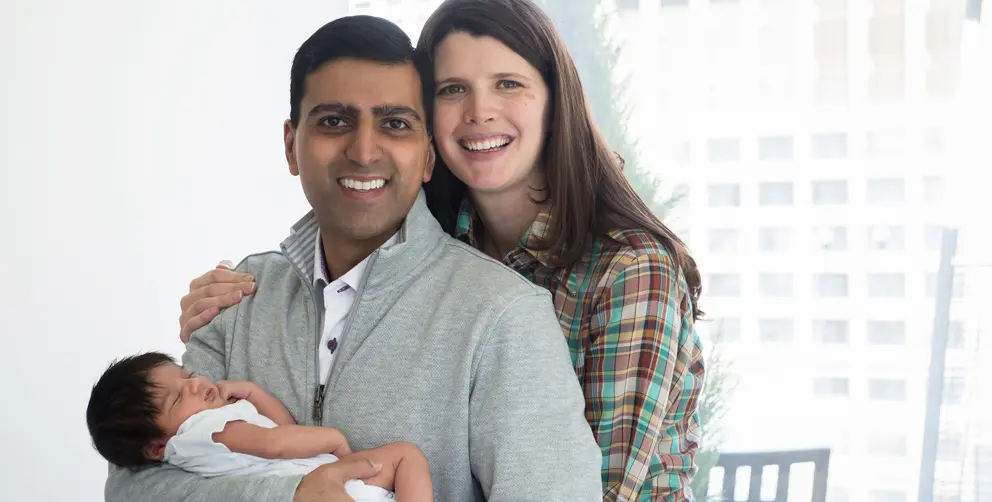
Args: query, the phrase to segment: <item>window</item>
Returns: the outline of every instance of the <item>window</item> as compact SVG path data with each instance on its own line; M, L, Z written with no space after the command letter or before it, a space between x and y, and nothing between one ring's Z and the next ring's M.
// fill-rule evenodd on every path
M723 318L714 321L711 325L710 332L714 340L725 342L734 342L742 340L742 326L741 319L737 318Z
M937 455L939 460L950 461L961 461L964 450L963 439L962 434L950 432L942 432L939 438L937 448Z
M949 405L957 405L962 403L965 392L965 381L963 377L954 376L950 376L945 379L943 397L943 403Z
M903 55L897 56L875 56L875 64L868 81L869 95L872 99L879 101L892 101L904 98L906 86L906 70Z
M793 278L792 274L784 273L764 273L759 275L759 288L761 296L768 297L789 297L793 295Z
M759 139L759 159L766 162L790 160L793 159L794 151L793 138L789 136L774 136L770 137L763 137Z
M828 159L848 157L848 139L846 133L832 133L830 134L814 134L811 139L811 151L813 158Z
M903 345L905 342L905 322L894 320L869 320L866 327L868 343L872 345Z
M790 229L783 227L768 227L759 229L759 234L758 238L760 251L765 252L782 252L787 251L790 247Z
M965 348L965 326L963 321L950 321L948 329L948 341L947 345L948 349L953 349L957 350Z
M711 229L709 232L709 251L715 253L727 253L738 251L739 237L737 229Z
M942 227L934 226L926 226L924 238L927 250L932 251L940 251L942 245L943 231Z
M893 456L900 457L906 455L906 438L903 436L880 436L878 437L872 437L868 439L867 450L869 454L880 456Z
M965 276L959 272L954 275L952 290L952 298L956 299L960 299L964 297L965 289ZM927 298L936 298L937 277L937 273L927 273L925 279L925 294Z
M889 157L902 155L905 151L906 141L904 132L897 130L886 130L884 131L871 131L866 134L866 138L865 152L868 157Z
M616 5L619 10L624 10L635 9L639 8L639 0L617 0Z
M814 232L814 244L819 249L829 251L839 251L846 250L848 246L848 235L847 228L843 227L818 227Z
M843 298L848 296L848 275L840 273L827 273L825 274L815 274L813 280L814 286L814 293L817 297L824 298Z
M775 343L787 342L792 340L793 336L793 323L792 319L781 319L759 319L759 337L762 342Z
M821 377L813 379L813 395L823 397L847 397L849 394L849 379L841 377Z
M868 298L896 298L905 296L905 278L903 274L895 273L869 273L867 279Z
M741 280L739 275L735 274L709 274L709 283L705 289L710 296L725 297L739 297L741 294Z
M848 200L848 188L847 181L841 180L829 180L827 181L814 181L812 188L812 197L814 205L831 205L846 204Z
M660 7L679 7L688 5L688 0L661 0Z
M739 160L740 150L740 144L739 139L723 138L711 139L707 141L708 159L712 162L730 162Z
M889 204L900 203L905 200L905 184L903 179L873 179L867 181L866 197L869 204Z
M709 205L712 207L735 207L740 206L740 185L733 183L717 183L708 185Z
M870 379L868 383L869 385L869 398L878 401L902 401L906 399L906 386L904 380L896 379Z
M905 229L901 226L874 226L868 228L868 234L867 238L869 250L903 250L905 247Z
M759 184L759 204L763 206L770 206L793 205L793 185L789 182L770 182Z
M824 344L848 344L848 321L844 320L832 320L818 319L813 321L812 328L813 337L816 342Z
M872 490L870 493L870 502L907 502L907 497L905 492L892 490Z
M941 202L942 198L944 185L944 179L940 177L924 177L923 182L924 200L929 203Z
M358 9L365 9L370 7L371 3L372 2L366 1L361 1L363 2L358 2L355 4L355 8Z

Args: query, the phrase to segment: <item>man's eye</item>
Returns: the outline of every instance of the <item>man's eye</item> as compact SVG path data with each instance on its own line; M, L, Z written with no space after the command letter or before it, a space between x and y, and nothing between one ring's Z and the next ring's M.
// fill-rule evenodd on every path
M405 121L398 119L392 119L388 120L386 124L387 128L395 130L400 130L409 128L409 125Z
M333 117L327 117L320 119L319 124L326 127L330 127L334 128L343 126L344 122L340 118L331 116Z
M442 88L438 91L438 95L443 96L451 95L459 93L464 91L464 86L457 84L452 84Z

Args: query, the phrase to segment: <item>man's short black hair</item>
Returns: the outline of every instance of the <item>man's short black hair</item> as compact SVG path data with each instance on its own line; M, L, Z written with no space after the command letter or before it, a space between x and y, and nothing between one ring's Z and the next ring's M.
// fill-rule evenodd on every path
M135 470L154 461L145 458L143 448L154 440L163 438L166 433L155 423L158 411L155 401L155 383L150 380L150 373L155 368L168 363L177 364L171 356L157 352L149 352L117 360L112 363L93 387L86 413L87 424L95 449L108 461L118 466Z
M349 58L387 64L415 63L415 55L411 40L397 25L385 19L366 15L358 15L339 18L324 25L306 40L298 50L292 63L290 97L291 104L290 121L294 128L299 125L301 111L300 107L305 91L306 78L325 64L335 60ZM433 103L433 90L422 86L425 112ZM423 71L419 67L417 72L423 75Z

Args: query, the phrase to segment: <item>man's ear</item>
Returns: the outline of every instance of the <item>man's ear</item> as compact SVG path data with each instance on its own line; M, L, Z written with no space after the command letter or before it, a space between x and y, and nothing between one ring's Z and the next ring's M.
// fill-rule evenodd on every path
M436 162L436 153L434 145L432 141L428 145L427 159L423 178L423 182L427 182L430 181Z
M142 450L143 455L149 460L162 462L164 459L164 452L167 442L163 439L157 439L144 446Z
M299 169L295 153L295 130L291 121L287 119L284 123L284 139L285 153L290 173L294 176L299 176Z

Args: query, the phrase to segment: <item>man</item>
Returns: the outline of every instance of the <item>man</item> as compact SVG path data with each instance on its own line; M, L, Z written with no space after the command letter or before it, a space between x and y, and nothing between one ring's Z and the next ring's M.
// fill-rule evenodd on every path
M600 453L585 419L582 394L547 292L445 234L427 209L419 186L430 177L434 162L419 77L409 39L392 22L361 16L338 19L320 29L299 48L291 70L291 115L284 127L285 151L291 173L299 178L313 211L296 225L280 251L248 256L237 271L253 275L258 291L192 334L182 361L187 368L215 380L240 379L255 381L285 404L298 423L339 427L355 451L403 440L421 447L430 462L437 501L601 500ZM107 484L108 501L348 500L340 487L346 477L371 474L346 458L302 477L205 479L162 465L135 474L113 470Z

